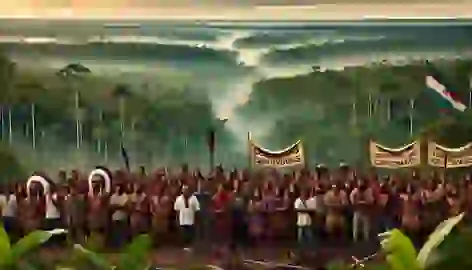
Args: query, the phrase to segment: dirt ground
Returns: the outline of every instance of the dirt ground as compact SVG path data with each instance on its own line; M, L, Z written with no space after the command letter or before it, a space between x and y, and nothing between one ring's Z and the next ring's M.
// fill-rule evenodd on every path
M214 248L207 248L196 246L190 251L177 247L164 247L153 250L150 255L154 265L161 267L171 267L174 269L188 269L188 265L214 265L221 266L224 261L228 258L228 250L224 248L212 247ZM370 255L376 251L378 247L375 243L360 243L362 244L324 245L320 248L315 248L300 262L311 267L317 267L325 265L329 262L337 260L341 260L349 263L353 262L352 256L359 258ZM241 249L241 255L243 259L254 261L269 262L279 264L288 264L294 261L290 254L296 251L292 248L272 246L265 246L267 247ZM46 248L41 250L41 257L53 260L59 257L66 258L70 255L70 250L63 248ZM110 254L111 260L113 260L113 254Z

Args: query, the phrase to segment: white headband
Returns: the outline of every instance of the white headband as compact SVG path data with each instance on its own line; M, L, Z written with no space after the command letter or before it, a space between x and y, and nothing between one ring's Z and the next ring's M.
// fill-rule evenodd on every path
M88 179L89 189L89 193L92 193L93 191L93 178L96 176L100 176L103 178L105 186L105 191L106 193L110 193L111 189L111 178L110 176L105 170L101 169L94 169L90 174Z
M49 183L44 177L36 175L33 175L28 179L26 187L27 189L27 194L29 197L30 193L30 188L33 182L36 182L41 184L43 188L43 192L44 194L48 194L50 191L50 185Z

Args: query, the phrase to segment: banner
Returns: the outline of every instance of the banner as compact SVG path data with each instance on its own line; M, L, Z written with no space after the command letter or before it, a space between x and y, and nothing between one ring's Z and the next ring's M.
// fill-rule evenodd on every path
M461 147L455 148L448 148L440 145L434 142L428 142L428 163L430 166L437 167L456 168L472 166L472 143L467 144ZM445 158L447 158L447 164L445 164Z
M412 167L420 165L421 161L420 150L420 143L416 141L401 147L397 148L389 148L371 141L370 140L369 146L370 158L372 166L380 168L388 168L392 169Z
M267 167L286 167L302 165L305 163L302 144L300 140L291 146L279 151L274 151L268 150L256 145L249 139L251 160L251 165Z

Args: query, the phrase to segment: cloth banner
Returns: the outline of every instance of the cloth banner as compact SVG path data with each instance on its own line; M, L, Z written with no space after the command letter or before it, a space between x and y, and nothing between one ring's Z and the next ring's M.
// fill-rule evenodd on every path
M370 140L369 146L370 158L372 166L380 168L388 168L392 169L412 167L420 165L421 161L420 150L420 143L416 141L398 148L389 148L374 142Z
M448 148L440 145L434 142L428 142L428 163L430 166L437 167L456 168L472 166L472 143L469 143L461 147L455 148ZM447 164L445 164L445 158L447 158Z
M289 167L293 166L304 165L305 163L303 151L303 147L300 141L282 150L276 151L272 151L258 146L249 140L250 147L251 163L252 165L266 167Z

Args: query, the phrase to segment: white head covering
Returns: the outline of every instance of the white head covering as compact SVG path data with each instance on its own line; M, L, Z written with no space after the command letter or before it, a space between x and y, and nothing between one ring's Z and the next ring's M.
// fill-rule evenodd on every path
M39 183L42 185L44 194L49 194L50 192L50 185L49 183L44 177L36 175L32 175L28 180L26 185L27 193L28 197L30 195L30 191L31 185L35 182Z
M110 193L111 189L111 178L109 174L103 169L98 168L98 169L93 170L90 174L88 180L89 190L89 194L92 194L93 192L93 184L94 178L95 176L99 176L103 178L105 186L105 191L106 193Z

